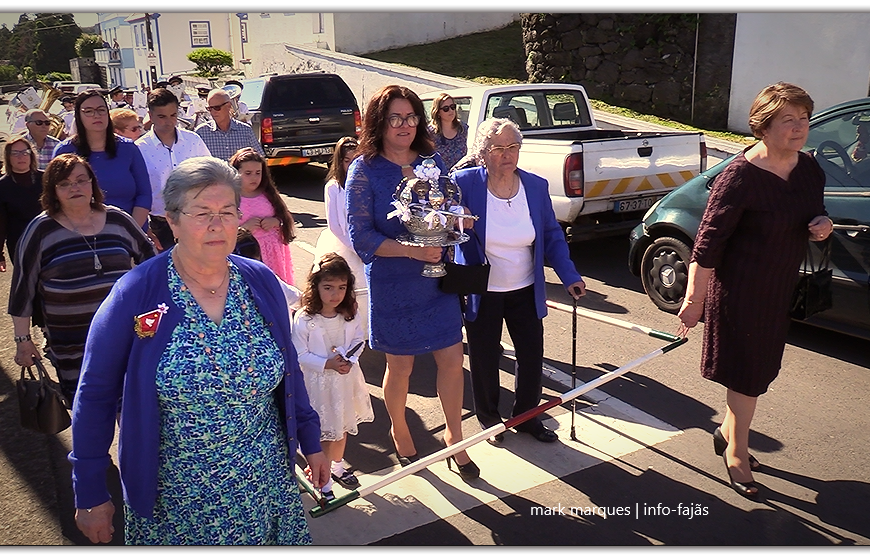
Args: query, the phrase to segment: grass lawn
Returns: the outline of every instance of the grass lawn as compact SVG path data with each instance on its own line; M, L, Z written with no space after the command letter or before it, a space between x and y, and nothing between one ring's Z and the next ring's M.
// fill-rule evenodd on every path
M361 57L422 69L448 76L469 80L488 85L523 83L529 79L525 69L525 55L520 22L515 22L501 29L459 37L424 45L418 45L366 54ZM703 130L684 124L650 115L641 114L627 108L609 105L600 101L590 100L595 109L683 130L702 131L707 135L725 140L748 144L755 143L755 139L728 132Z

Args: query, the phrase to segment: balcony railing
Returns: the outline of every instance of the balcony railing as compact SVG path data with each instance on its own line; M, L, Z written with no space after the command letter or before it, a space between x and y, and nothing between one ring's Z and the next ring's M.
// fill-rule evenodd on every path
M108 48L104 48L102 49L95 49L94 52L96 63L102 65L121 65L121 53L120 49Z

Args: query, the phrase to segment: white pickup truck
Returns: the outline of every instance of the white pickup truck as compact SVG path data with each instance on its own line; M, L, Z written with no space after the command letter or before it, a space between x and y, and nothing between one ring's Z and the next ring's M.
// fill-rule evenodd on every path
M518 164L520 168L548 179L556 219L565 227L568 242L615 234L626 234L639 222L646 210L670 191L706 169L706 146L703 134L696 132L639 132L601 129L597 126L584 87L574 84L539 83L496 86L483 86L446 90L456 103L460 120L469 126L468 145L471 149L478 124L490 117L508 118L517 123L524 137ZM442 90L421 94L427 116L435 98Z

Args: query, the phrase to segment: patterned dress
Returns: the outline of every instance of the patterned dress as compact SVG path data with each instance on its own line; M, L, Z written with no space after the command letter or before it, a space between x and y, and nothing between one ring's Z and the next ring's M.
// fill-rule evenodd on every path
M283 236L280 228L267 231L258 228L251 231L261 246L262 261L286 283L295 285L294 278L291 252L289 244L283 243ZM265 194L261 193L255 197L249 198L242 196L240 207L243 215L241 220L246 221L253 217L263 218L270 217L275 217L275 211Z
M435 143L436 150L441 156L444 162L446 169L450 169L461 159L466 155L467 151L468 127L464 124L460 123L460 129L454 137L449 139L436 132L434 127L430 124L428 127L429 132Z
M825 214L823 199L825 175L813 157L800 152L798 163L787 180L752 164L741 154L715 179L694 247L693 258L700 266L713 269L705 302L704 340L701 366L703 376L739 393L753 397L764 394L779 372L790 321L788 312L799 274L799 267L806 254L809 240L807 225L816 216Z
M402 178L402 168L379 155L367 161L360 156L350 164L346 187L349 230L354 248L364 261L370 261L365 267L369 292L370 348L396 355L414 355L427 353L454 345L462 340L459 296L443 293L439 288L439 278L422 277L424 262L405 257L378 257L373 254L386 238L394 239L408 232L399 219L386 217L394 208L391 204L397 186ZM443 160L436 154L434 158L444 174ZM416 167L424 158L418 156L411 166Z
M295 478L293 456L289 456L273 393L279 384L284 367L281 353L260 314L254 310L252 294L235 266L230 264L231 274L225 313L219 326L210 320L184 285L170 258L168 278L174 301L186 314L175 330L158 366L157 381L161 424L157 499L152 520L138 515L130 506L125 507L126 543L134 545L213 545L312 544Z

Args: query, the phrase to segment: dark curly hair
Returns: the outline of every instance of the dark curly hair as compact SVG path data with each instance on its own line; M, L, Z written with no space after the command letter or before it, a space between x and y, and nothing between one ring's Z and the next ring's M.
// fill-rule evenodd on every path
M301 298L301 308L309 315L319 314L323 308L323 304L320 298L318 288L321 281L328 279L346 279L347 285L345 297L337 307L337 311L344 316L346 321L352 321L356 315L357 305L354 292L355 286L355 278L346 260L335 252L330 252L323 255L313 267L309 274L306 288Z
M357 152L362 155L366 160L370 160L383 150L383 141L384 131L388 125L388 112L391 101L401 98L409 101L414 111L419 117L416 134L410 148L420 154L424 155L433 154L435 147L427 128L427 121L423 104L418 95L406 87L395 85L388 85L376 92L370 100L366 109L361 132L359 138L359 148Z

